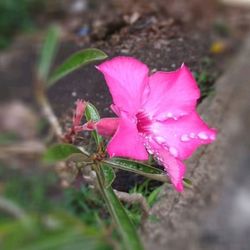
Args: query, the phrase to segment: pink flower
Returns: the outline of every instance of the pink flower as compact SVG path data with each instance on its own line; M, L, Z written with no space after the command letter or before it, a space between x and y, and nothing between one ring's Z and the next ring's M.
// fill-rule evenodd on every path
M184 160L190 157L197 147L203 144L208 144L215 140L216 134L215 129L210 129L202 120L196 111L196 106L197 100L200 96L200 92L194 79L191 73L185 65L176 71L172 72L159 72L149 75L149 70L147 66L141 62L131 57L116 57L99 65L97 69L103 73L112 96L114 104L111 107L118 117L115 122L113 117L112 123L106 118L99 121L95 126L99 133L103 134L107 126L106 136L110 130L110 134L114 134L107 147L107 151L110 157L118 156L123 157L127 157L138 160L148 160L148 153L154 155L157 160L163 165L169 176L172 183L178 192L183 190L183 179L185 171Z

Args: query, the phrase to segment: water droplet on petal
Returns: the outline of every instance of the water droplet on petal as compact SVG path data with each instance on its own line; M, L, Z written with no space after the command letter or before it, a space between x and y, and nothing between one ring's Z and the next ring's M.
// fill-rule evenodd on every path
M170 112L169 111L166 115L167 118L172 118L173 116L174 115Z
M154 150L148 145L147 144L146 148L149 154L154 154Z
M172 154L175 158L176 157L178 156L178 152L176 148L174 147L169 147L169 151L171 155Z
M194 139L195 137L195 133L191 132L189 135L190 138Z
M155 139L159 144L161 144L165 142L166 140L164 137L160 136L156 136Z
M181 141L184 142L188 142L190 139L188 135L187 134L183 134L181 137Z
M205 140L209 139L208 138L208 135L204 132L200 132L198 135L199 138Z

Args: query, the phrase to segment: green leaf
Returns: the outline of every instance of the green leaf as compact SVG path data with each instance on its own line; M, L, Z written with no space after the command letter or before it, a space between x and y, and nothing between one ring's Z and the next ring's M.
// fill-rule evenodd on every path
M100 120L100 116L95 106L92 104L88 102L88 103L85 110L85 116L87 121L96 121ZM97 146L101 144L103 140L101 136L99 135L98 135L97 131L93 131L92 134L93 137L95 141Z
M88 121L93 120L91 121L96 121L100 120L100 116L98 111L94 105L88 102L86 107L85 112L86 120Z
M56 162L66 160L73 156L77 155L75 154L80 154L87 159L89 155L85 152L79 148L73 145L69 144L57 144L52 146L44 153L43 160L48 163L51 164L52 164Z
M47 33L47 35L44 42L41 53L40 58L38 65L38 78L45 82L47 81L49 71L55 55L57 51L58 46L59 34L59 29L57 26L54 26L50 27Z
M131 172L156 180L163 182L165 182L170 183L164 171L162 170L151 166L137 161L135 161L119 158L111 158L113 159L106 160L103 162L107 163L112 166L112 167Z
M102 194L104 199L107 204L109 211L117 226L125 246L125 249L130 250L143 250L143 248L141 242L134 225L131 221L122 204L118 198L117 197L114 191L111 186L110 186L106 188L103 184L102 176L104 176L103 170L101 166L97 172L97 180Z
M133 224L129 218L123 206L120 201L117 197L112 187L108 187L110 188L104 189L104 191L106 196L109 201L109 202L108 206L110 211L114 218L119 230L123 240L124 244L128 250L142 250L143 248L139 237L134 225Z
M185 187L190 188L194 187L193 186L192 181L191 180L187 178L183 178L183 182L185 186Z
M111 167L107 164L102 164L101 167L103 171L104 177L104 181L105 179L104 184L105 188L107 188L111 186L116 176L114 171L112 167Z
M157 188L153 190L150 194L147 199L147 201L150 207L152 207L153 204L157 201L159 194L162 189L161 185L160 187Z
M93 48L88 48L90 49L85 49L75 53L72 55L67 59L54 71L49 79L49 86L53 85L54 83L60 79L65 76L84 65L98 60L102 60L108 57L107 56L103 51Z

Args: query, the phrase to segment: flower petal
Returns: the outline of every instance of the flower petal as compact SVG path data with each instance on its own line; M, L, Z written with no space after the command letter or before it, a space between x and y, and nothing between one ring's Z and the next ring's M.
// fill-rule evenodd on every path
M118 127L119 123L119 118L102 118L102 119L97 122L96 121L95 127L97 131L100 135L107 136L113 136L115 133Z
M184 115L188 114L194 111L195 109L197 99L200 97L200 92L196 82L194 78L188 68L183 64L182 67L176 71L172 72L157 72L149 77L149 81L150 93L148 97L148 101L145 103L144 108L147 113L158 120L165 120L169 118L177 118Z
M182 192L183 190L183 180L185 172L185 166L182 161L181 161L178 159L171 156L167 150L162 150L160 153L160 154L163 159L163 163L164 167L167 172L169 176L171 181L175 188L178 192Z
M169 176L170 179L175 188L178 192L182 192L183 190L183 179L185 172L185 167L183 163L178 159L171 155L168 149L164 147L165 146L161 144L156 141L155 138L148 136L150 137L145 137L145 144L147 145L149 152L152 152L158 161L163 164L166 171Z
M148 159L148 155L144 145L143 142L142 138L139 134L136 127L136 124L132 121L126 118L120 118L119 121L119 125L117 130L114 136L109 143L107 147L107 151L111 157L117 156L126 157L127 157L138 160L146 160Z
M151 130L154 135L155 140L156 140L161 144L168 148L170 153L175 157L181 159L187 159L200 145L204 144L208 144L214 141L216 136L216 132L215 129L210 129L204 122L196 112L192 112L190 115L184 116L177 120L171 119L161 122L156 122L152 125Z
M80 99L79 98L76 102L76 107L75 112L73 116L73 126L79 126L85 110L86 106L86 102Z
M113 98L114 104L120 109L127 112L132 115L137 113L138 110L141 106L142 99L144 94L144 91L148 84L148 67L141 62L131 57L116 57L111 60L107 61L103 63L97 67L104 75L106 81L110 91Z

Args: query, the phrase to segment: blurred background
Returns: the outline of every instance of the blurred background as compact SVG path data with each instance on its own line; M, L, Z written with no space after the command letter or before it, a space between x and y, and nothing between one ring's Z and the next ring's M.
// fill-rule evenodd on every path
M82 180L75 166L65 165L47 166L40 161L41 155L48 144L52 143L54 139L46 121L42 115L35 99L34 90L34 80L36 76L36 66L47 29L52 25L57 25L60 29L60 42L52 70L74 52L84 48L94 47L105 51L109 56L126 55L137 57L149 66L152 72L158 70L171 71L179 67L184 62L190 68L198 83L202 93L200 103L209 96L214 94L214 83L226 70L229 64L242 47L249 33L250 25L250 1L246 0L175 0L156 0L152 1L142 0L53 0L0 0L0 249L119 249L117 234L97 194L94 194ZM47 91L52 106L64 130L70 127L75 101L79 98L95 103L102 116L113 116L110 110L111 98L102 77L91 64L74 72L61 80ZM138 191L146 195L160 185L125 173L117 173L118 177L113 186L119 190L129 192ZM250 218L250 195L246 192L238 198L247 202L243 204L247 215L244 222L243 233L250 235L250 225L245 220ZM207 234L203 241L215 243L217 249L224 249L218 234ZM243 240L239 237L232 240L238 244L235 249L246 249L247 236ZM135 206L129 216L139 225L140 211ZM216 224L216 215L210 219ZM225 229L215 226L218 231ZM87 143L85 138L82 143ZM213 229L213 225L208 224Z

